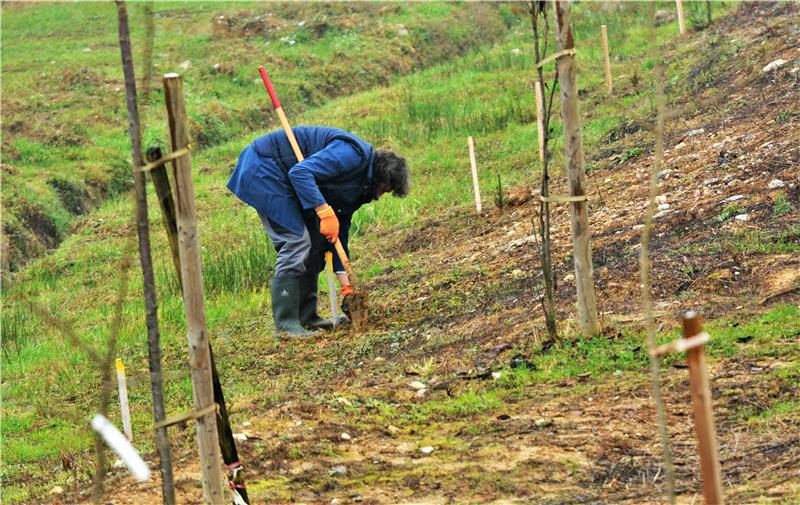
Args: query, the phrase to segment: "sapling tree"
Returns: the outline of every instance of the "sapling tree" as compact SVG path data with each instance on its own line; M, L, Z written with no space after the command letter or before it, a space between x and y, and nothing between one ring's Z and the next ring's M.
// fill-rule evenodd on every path
M551 159L551 152L549 148L550 134L550 121L556 86L558 82L558 73L554 72L550 84L545 79L543 67L538 64L547 55L548 47L549 23L547 17L548 2L544 1L532 0L528 6L533 36L536 78L544 96L541 123L538 127L542 129L542 162L540 188L541 197L547 197L549 193L549 166ZM540 200L540 206L538 214L540 239L539 244L541 248L540 255L545 291L542 301L547 330L551 339L557 338L556 316L554 302L555 282L552 263L550 229L550 202Z

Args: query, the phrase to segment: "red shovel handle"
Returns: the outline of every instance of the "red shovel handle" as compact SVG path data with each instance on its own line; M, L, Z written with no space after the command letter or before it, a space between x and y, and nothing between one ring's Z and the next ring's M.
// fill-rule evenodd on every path
M266 88L275 109L277 109L281 107L280 103L273 86L270 80L264 67L259 65L259 71L261 75Z

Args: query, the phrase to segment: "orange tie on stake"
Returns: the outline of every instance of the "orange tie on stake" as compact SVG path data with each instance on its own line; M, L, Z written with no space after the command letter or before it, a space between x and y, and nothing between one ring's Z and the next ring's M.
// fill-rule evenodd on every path
M366 293L359 289L356 289L355 276L343 247L338 237L334 243L335 249L344 267L347 274L353 290L349 303L350 315L355 326L359 330L366 326L368 319L368 299ZM304 157L302 153L272 84L264 67L259 65L259 71L280 122L287 136L298 162L304 161Z

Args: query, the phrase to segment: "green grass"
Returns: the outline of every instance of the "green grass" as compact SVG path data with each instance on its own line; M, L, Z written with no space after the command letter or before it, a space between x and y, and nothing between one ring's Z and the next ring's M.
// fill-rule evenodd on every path
M153 74L157 76L188 61L190 66L180 71L186 83L190 129L195 152L251 136L255 132L278 124L266 106L265 93L255 67L265 63L290 117L297 120L299 111L328 102L333 98L387 83L398 77L468 52L502 37L509 29L497 6L394 4L327 5L227 3L223 9L216 3L195 3L185 8L162 2L152 3L157 34L153 49ZM130 188L129 148L116 29L116 10L112 4L85 3L76 5L8 6L2 18L3 42L9 49L2 58L4 110L3 160L13 169L4 175L4 227L15 223L17 239L11 248L9 262L15 267L44 252L37 237L25 232L34 225L25 207L35 208L39 219L54 223L59 233L51 235L58 244L77 217L67 211L57 192L47 184L49 172L70 173L78 187L92 195L83 202L89 208ZM145 146L167 143L160 85L152 83L150 96L139 96ZM144 4L130 4L129 11L137 78L145 74L141 57L144 46ZM269 20L261 33L242 33L237 30L260 14ZM236 25L230 33L220 29L217 17L222 11ZM373 22L382 19L402 18L407 35L401 35L397 26ZM213 65L223 62L230 66L227 72L213 72Z
M746 209L741 206L737 204L733 204L725 207L722 212L715 217L716 222L724 222L735 216L745 212Z
M772 214L777 217L785 215L791 213L794 209L788 197L785 192L779 192L776 196L773 202Z

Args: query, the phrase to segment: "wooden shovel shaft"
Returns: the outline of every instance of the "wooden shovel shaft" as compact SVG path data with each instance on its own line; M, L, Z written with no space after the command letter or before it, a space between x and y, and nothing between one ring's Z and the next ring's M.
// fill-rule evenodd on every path
M287 118L282 108L276 93L264 67L259 65L259 71L266 88L282 126L288 138L298 162L305 160ZM355 290L354 275L349 260L339 239L333 243L337 253L348 275L351 284Z

